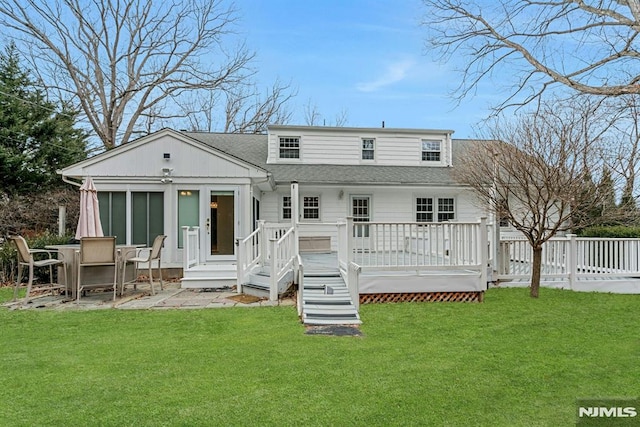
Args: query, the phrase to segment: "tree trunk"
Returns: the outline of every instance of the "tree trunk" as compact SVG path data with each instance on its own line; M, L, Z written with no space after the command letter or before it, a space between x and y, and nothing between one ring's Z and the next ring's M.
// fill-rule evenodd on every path
M531 274L530 297L534 298L538 298L540 285L541 271L542 246L533 246L533 262Z

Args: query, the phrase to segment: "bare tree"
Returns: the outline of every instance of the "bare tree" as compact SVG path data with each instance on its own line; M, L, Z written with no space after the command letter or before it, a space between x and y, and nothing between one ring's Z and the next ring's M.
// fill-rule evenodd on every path
M328 122L319 111L317 104L313 103L310 98L303 107L305 124L308 126L326 126L343 127L347 125L348 121L348 111L344 108L336 114L334 120Z
M305 124L308 126L319 126L322 116L319 111L317 104L313 103L310 98L303 107Z
M255 86L239 86L237 90L227 91L226 95L225 122L224 131L234 133L261 133L266 131L268 124L284 124L291 120L291 113L286 107L286 103L296 94L290 91L290 86L276 82L266 93L263 98Z
M504 67L514 72L518 79L498 108L502 109L511 105L525 105L537 99L552 85L559 84L583 94L611 96L640 93L640 86L638 37L640 29L640 0L604 0L589 2L579 0L555 1L521 0L471 1L449 0L423 0L427 10L423 22L428 29L430 45L438 50L444 59L461 55L470 57L461 71L462 77L458 92L460 99L470 94L484 80Z
M470 186L481 200L488 204L502 220L508 220L513 227L524 234L532 248L533 260L530 295L538 298L540 282L542 248L544 243L557 234L577 226L586 227L593 217L585 215L576 217L572 214L577 209L603 208L603 199L611 194L600 191L597 184L585 186L585 177L599 175L603 165L599 148L602 127L592 125L593 111L586 108L577 109L555 103L543 105L536 112L528 114L521 113L515 121L504 123L497 122L491 127L490 140L470 144L455 167L455 175L459 181ZM582 223L576 225L575 218L579 218ZM589 189L589 193L585 195L585 188ZM600 210L603 215L611 214Z
M621 196L621 207L631 213L640 214L637 204L636 181L640 173L640 97L635 95L614 98L610 114L615 120L613 127L616 135L611 138L610 152L609 159L612 170L624 180Z
M230 93L250 79L253 73L248 66L255 55L234 40L233 29L237 19L235 9L223 5L223 0L176 0L170 1L134 0L55 0L42 2L38 0L0 0L0 21L8 37L17 37L24 52L29 52L33 68L40 72L40 77L51 92L58 91L63 98L75 100L106 150L127 142L137 132L149 131L151 125L185 115L180 106L180 97L190 93ZM273 94L267 96L268 110L274 112ZM275 110L282 104L275 102Z

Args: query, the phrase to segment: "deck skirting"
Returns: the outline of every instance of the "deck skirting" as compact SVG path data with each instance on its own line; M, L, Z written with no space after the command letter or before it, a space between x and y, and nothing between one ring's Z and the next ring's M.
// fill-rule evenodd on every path
M462 292L421 292L399 293L380 293L360 294L360 304L386 303L395 302L483 302L484 296L484 291L464 291Z

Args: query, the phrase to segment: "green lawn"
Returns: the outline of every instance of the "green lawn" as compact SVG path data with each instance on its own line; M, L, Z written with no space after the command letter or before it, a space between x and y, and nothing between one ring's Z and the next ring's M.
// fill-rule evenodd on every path
M363 337L308 336L297 319L294 307L151 311L106 310L89 312L19 311L0 310L1 425L125 425L146 426L169 425L336 425L562 426L575 424L576 398L637 397L640 389L640 296L576 293L542 288L540 300L529 299L527 289L495 289L488 291L484 303L416 303L361 306ZM0 288L0 299L9 297L9 290Z

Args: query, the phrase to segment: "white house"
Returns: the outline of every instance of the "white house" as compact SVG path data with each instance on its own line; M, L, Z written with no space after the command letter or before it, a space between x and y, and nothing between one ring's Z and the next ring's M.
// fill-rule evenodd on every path
M338 223L351 216L355 223L429 224L434 223L475 223L490 213L481 209L469 189L456 183L451 176L458 156L467 141L452 139L452 130L324 127L272 125L266 134L231 134L178 131L167 129L151 134L63 169L61 173L65 181L80 182L84 176L92 176L98 190L104 234L115 235L120 243L149 244L157 234L167 234L162 262L167 267L185 267L185 286L215 287L216 283L206 282L205 277L229 284L238 280L239 242L251 234L260 224L283 229L298 224L296 241L300 252L339 251ZM186 272L194 264L209 266L210 272L204 275L200 284ZM385 240L368 228L350 234L363 240ZM186 253L189 236L197 236L197 259L186 262L195 255ZM401 236L407 246L424 240L410 234ZM185 234L184 227L190 227L191 234Z

